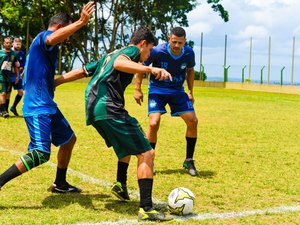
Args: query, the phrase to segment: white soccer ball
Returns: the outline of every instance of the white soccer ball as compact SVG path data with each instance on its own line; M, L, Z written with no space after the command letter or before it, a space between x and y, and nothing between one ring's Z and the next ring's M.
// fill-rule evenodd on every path
M168 197L168 207L171 214L182 215L184 215L192 213L193 208L194 204L195 196L192 191L187 188L181 187L179 187L172 190Z

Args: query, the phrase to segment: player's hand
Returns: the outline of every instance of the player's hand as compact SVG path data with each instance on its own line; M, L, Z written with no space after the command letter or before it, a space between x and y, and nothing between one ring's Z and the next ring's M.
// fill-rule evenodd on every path
M170 79L170 81L172 81L172 77L170 73L164 69L159 68L155 67L151 67L151 72L155 77L155 79L158 79L160 81L168 79Z
M193 94L189 93L187 93L190 101L192 102L193 105L195 101Z
M143 94L141 90L139 89L135 89L134 96L134 98L137 104L141 105L141 104L143 101Z
M81 13L80 20L81 21L86 25L88 22L91 16L94 12L95 10L95 6L93 1L90 1L90 2L86 4L83 8Z

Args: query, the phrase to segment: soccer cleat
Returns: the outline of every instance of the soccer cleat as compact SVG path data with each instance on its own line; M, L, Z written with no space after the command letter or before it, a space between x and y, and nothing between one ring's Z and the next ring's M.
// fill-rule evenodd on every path
M63 185L61 186L55 185L57 184L52 184L50 188L49 187L49 191L56 193L78 193L82 192L82 189L79 188L71 185L67 182Z
M6 111L4 111L3 110L2 115L4 118L8 118L9 117L9 113Z
M165 215L165 214L154 209L153 208L145 212L143 208L140 208L138 214L138 221L168 221L173 219L173 217Z
M12 107L11 105L10 110L15 116L19 116L19 115L15 107L13 105Z
M192 176L197 176L199 175L197 170L196 169L194 164L194 160L185 160L183 164L183 167L188 170L188 173Z
M120 182L116 182L113 186L111 190L112 193L118 198L123 201L129 201L130 199L128 192L127 187L126 185L122 185Z

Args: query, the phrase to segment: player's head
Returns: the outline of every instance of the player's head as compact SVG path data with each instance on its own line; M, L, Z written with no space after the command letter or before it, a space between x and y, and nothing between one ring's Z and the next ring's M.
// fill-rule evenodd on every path
M14 50L17 51L19 51L21 49L22 45L22 39L17 37L15 38L14 39L12 45Z
M5 37L3 43L3 48L8 51L10 51L11 45L12 45L12 41L10 37Z
M171 31L169 38L170 49L172 53L172 54L176 55L180 55L182 53L182 49L186 42L186 34L185 30L181 27L174 27Z
M49 27L57 26L62 27L64 27L68 25L72 22L71 18L68 14L63 12L64 13L59 13L53 16L49 21Z
M150 55L150 52L156 42L156 38L155 37L149 28L145 27L139 27L133 34L130 41L130 45L134 45L138 47L140 50L140 62L142 62L146 60Z

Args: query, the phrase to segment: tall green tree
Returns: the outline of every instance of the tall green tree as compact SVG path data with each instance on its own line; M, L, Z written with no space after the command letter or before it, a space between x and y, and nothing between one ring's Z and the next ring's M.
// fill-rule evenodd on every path
M188 25L187 14L195 8L198 4L196 0L170 0L166 1L158 0L94 0L97 7L94 20L90 21L89 24L81 29L72 36L69 41L63 44L61 48L62 64L62 70L71 70L76 59L79 59L82 63L86 63L91 60L99 58L101 55L128 44L131 33L139 26L143 25L149 27L161 40L167 40L169 28L177 25L187 27ZM80 10L85 3L80 0L30 0L1 0L0 5L0 36L19 36L26 40L26 45L29 46L35 36L42 30L47 29L49 19L56 13L64 11L74 16L74 20L79 19ZM218 12L225 22L229 19L228 13L221 4L221 0L207 0L214 11ZM192 44L193 40L188 42Z

